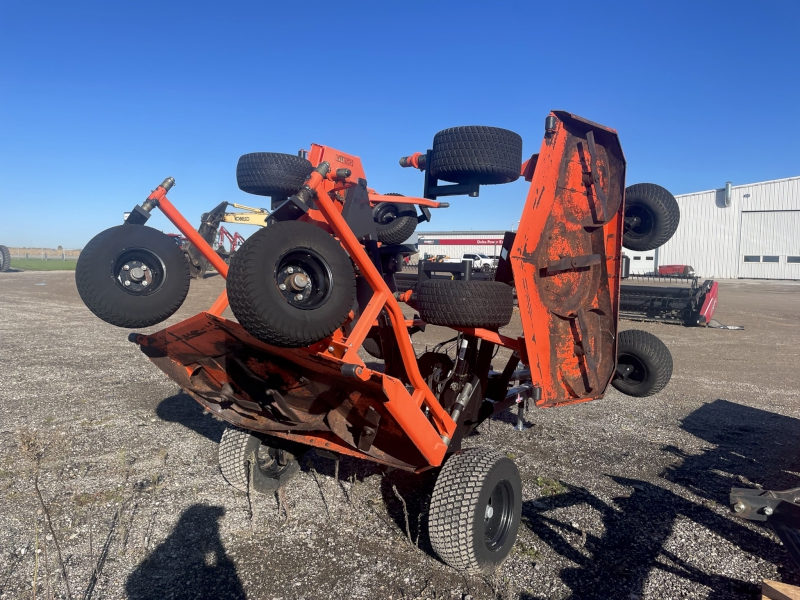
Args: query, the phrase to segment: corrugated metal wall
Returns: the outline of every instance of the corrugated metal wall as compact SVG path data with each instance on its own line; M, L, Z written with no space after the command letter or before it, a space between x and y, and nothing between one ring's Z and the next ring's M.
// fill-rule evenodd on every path
M724 189L713 190L678 196L676 198L681 209L681 223L674 237L659 249L658 264L690 264L701 277L716 278L763 277L779 277L778 270L774 275L766 271L761 275L752 275L752 266L743 267L742 230L742 220L747 211L791 211L800 210L800 177L736 186L732 188L730 207L724 206ZM779 228L769 235L777 236L794 235L797 240L797 230L788 231L790 219L776 217L775 225Z
M742 213L741 242L741 261L739 271L739 278L757 278L800 279L800 263L789 262L789 257L800 260L800 210L793 211L781 210L779 211L754 211Z

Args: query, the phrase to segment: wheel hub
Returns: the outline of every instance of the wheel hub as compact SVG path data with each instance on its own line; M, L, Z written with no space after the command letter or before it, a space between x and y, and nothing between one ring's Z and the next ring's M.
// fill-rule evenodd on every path
M624 381L630 385L637 385L642 383L646 380L648 372L647 366L637 357L631 354L621 353L618 357L618 365L617 370Z
M154 254L150 257L142 256L142 252L149 253L149 251L143 251L137 252L138 256L126 251L116 261L117 265L122 265L117 269L116 278L118 283L129 293L138 294L151 293L160 287L164 279L162 265Z
M378 207L375 216L375 221L383 225L388 225L397 219L398 214L398 210L396 206L392 204L385 205Z
M332 287L332 275L327 263L322 256L310 249L297 249L287 253L278 261L275 277L275 281L280 292L286 302L300 309L309 310L315 309L325 303L330 295Z
M638 205L633 205L626 208L624 217L625 233L628 237L637 239L642 238L649 234L653 229L655 221L654 215L645 207Z
M508 481L503 480L496 485L491 494L484 512L484 541L489 551L497 551L506 543L513 520L514 493Z

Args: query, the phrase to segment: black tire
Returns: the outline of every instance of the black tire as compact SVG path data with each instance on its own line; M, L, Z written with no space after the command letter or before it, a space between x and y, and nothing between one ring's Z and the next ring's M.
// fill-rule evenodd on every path
M412 205L383 202L376 205L373 209L373 218L376 224L378 240L383 243L389 245L401 244L412 236L418 223L416 208ZM389 192L388 196L401 196L403 195Z
M228 428L223 433L218 450L218 459L221 472L226 482L239 491L248 492L248 489L263 494L268 494L276 491L292 478L299 470L299 463L293 458L279 457L277 451L264 443L262 439L249 432L238 429ZM251 465L256 467L252 470L252 483L250 478L251 474Z
M278 153L257 152L242 155L238 161L236 175L239 188L244 192L257 195L277 197L283 199L296 193L302 186L313 169L312 165L307 159L295 155Z
M645 397L653 395L664 389L670 380L673 368L673 360L670 352L666 345L658 338L652 334L639 330L627 330L619 333L617 351L618 373L621 367L626 371L625 375L616 377L612 381L612 386L625 395L636 397Z
M366 338L364 340L361 347L371 356L379 360L383 360L383 351L380 336L380 332L378 327L372 327Z
M473 281L432 279L422 283L417 290L417 306L422 320L434 325L453 327L469 327L495 329L506 325L510 322L513 312L513 295L511 287L502 282L488 281Z
M227 282L227 289L230 307L240 324L253 336L268 344L283 347L304 347L330 336L344 322L353 306L356 292L355 274L351 260L339 243L325 231L309 223L297 221L286 221L272 224L249 237L236 252L230 266ZM304 273L311 282L300 291L291 289L289 278ZM290 285L284 290L278 289L281 283Z
M521 517L522 484L519 472L513 461L498 452L482 448L473 448L456 453L448 459L437 478L430 504L429 523L429 535L433 549L443 561L454 568L474 573L489 573L506 558L515 542Z
M676 200L672 194L664 188L655 184L641 183L627 187L625 191L625 225L622 244L625 248L635 251L648 251L658 248L668 241L674 234L680 222L680 210Z
M82 251L76 265L76 284L81 298L90 311L105 322L121 327L138 328L154 325L167 319L181 306L188 292L190 280L189 268L182 251L171 238L154 229L139 225L124 224L104 231L93 238ZM125 286L126 281L131 285Z
M431 163L428 167L430 175L441 180L457 183L476 182L482 184L501 184L515 181L520 175L522 159L522 138L514 132L500 128L481 126L464 126L446 129L439 132L434 136L431 155Z
M11 255L9 250L5 245L0 245L0 272L7 272L11 267Z

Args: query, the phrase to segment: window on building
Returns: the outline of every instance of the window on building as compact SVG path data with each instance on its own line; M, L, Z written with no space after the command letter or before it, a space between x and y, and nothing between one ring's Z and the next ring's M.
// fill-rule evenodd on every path
M744 262L752 263L755 262L760 262L760 256L745 255L744 258Z
M800 264L800 256L787 256L787 263L791 263Z
M762 262L767 263L778 263L779 261L779 256L766 256L766 255L762 257Z

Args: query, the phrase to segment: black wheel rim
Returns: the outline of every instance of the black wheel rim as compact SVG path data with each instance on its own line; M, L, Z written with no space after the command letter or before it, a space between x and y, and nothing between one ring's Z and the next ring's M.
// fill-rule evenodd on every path
M634 239L640 239L645 237L650 234L653 229L655 221L655 217L649 209L642 205L635 204L626 207L625 212L625 235Z
M398 206L390 203L382 203L374 210L374 221L383 225L388 225L397 219L399 214Z
M637 357L633 355L623 353L618 356L618 365L624 367L629 367L623 370L628 372L620 378L627 386L636 386L640 385L646 381L648 373L647 365Z
M277 262L274 274L275 285L286 302L294 307L304 310L311 310L316 309L323 305L331 295L333 284L333 276L327 261L317 252L309 248L297 248L284 253Z
M514 496L512 487L508 481L504 480L498 483L493 490L484 509L483 517L484 521L484 541L488 550L497 551L504 545L508 537L513 521L513 512Z
M117 285L127 293L137 296L145 296L154 294L163 286L167 278L166 266L159 256L150 250L138 247L125 249L115 259L112 265L112 274Z

